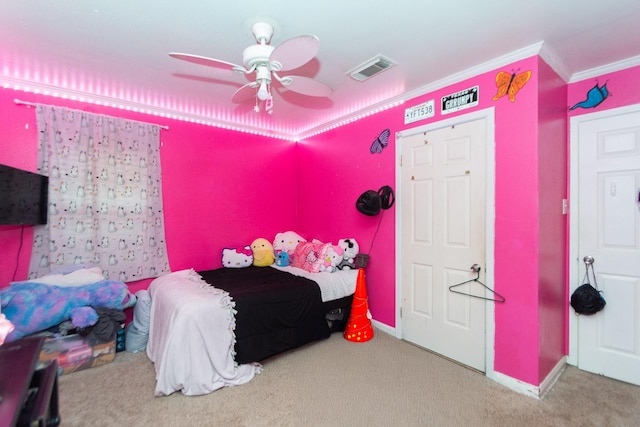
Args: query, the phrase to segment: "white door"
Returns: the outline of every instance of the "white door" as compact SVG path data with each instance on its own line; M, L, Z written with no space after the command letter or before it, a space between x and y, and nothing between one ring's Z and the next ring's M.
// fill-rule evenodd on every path
M578 195L578 234L578 275L581 282L585 271L584 256L591 256L595 259L594 266L598 288L602 291L607 304L601 312L588 316L584 315L578 316L578 368L635 384L640 385L640 111L586 121L579 124L578 151L579 160ZM572 291L581 283L573 281Z
M403 338L416 344L478 370L485 372L485 299L485 288L478 282L471 282L453 289L476 296L461 295L450 291L449 287L479 277L471 268L475 263L480 266L480 281L484 284L485 250L485 159L486 120L481 119L407 137L400 139L402 156L401 175L401 266L402 300L401 305Z

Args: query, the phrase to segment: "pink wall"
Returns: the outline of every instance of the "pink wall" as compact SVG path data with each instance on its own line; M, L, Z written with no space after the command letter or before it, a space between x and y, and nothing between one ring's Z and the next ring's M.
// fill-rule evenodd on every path
M67 106L97 113L168 125L171 130L161 132L161 159L163 171L163 193L166 215L166 235L169 260L172 270L191 268L198 270L220 267L222 247L250 244L257 237L273 238L276 232L296 227L297 221L297 203L295 185L296 179L295 146L292 142L262 137L88 104L76 103L60 99L0 89L0 163L35 171L37 152L35 113L34 108L13 104L14 96L28 101ZM24 244L18 258L18 248L20 244L20 227L0 225L0 245L3 249L3 255L0 259L0 287L7 286L17 265L15 280L26 279L31 247L31 227L25 227ZM147 286L148 281L130 284L133 291Z
M0 90L0 163L35 172L37 164L36 147L36 134L34 114L33 109L19 108L14 105L13 97L20 92ZM21 226L0 226L0 248L2 248L2 256L0 256L0 287L6 287L11 280L21 280L26 279L31 250L32 232L32 227L24 227L24 235L21 239ZM25 242L21 246L21 240Z
M536 384L538 375L538 208L538 139L537 116L538 64L535 57L511 67L514 69L533 71L531 79L518 95L515 104L504 99L496 103L495 124L496 128L495 215L495 289L506 297L506 302L495 306L495 370L531 384Z
M567 109L567 85L544 61L539 60L538 123L539 134L538 145L539 228L538 233L539 246L538 261L538 285L539 359L538 382L542 382L567 351L565 344L568 340L566 315L568 298L567 273L567 252L568 216L562 213L562 200L568 198L568 178Z
M395 189L395 145L393 139L381 154L370 155L369 147L383 129L389 128L394 134L402 123L402 114L398 109L380 113L325 133L299 144L299 222L301 231L309 237L336 243L339 238L354 237L358 242L362 253L369 254L370 260L366 270L366 277L369 308L374 319L391 326L395 325L395 206L374 217L369 217L358 212L355 207L356 199L366 190L377 190L386 184ZM379 222L380 227L373 241Z
M355 198L366 189L376 189L385 184L395 185L395 147L393 142L381 155L371 155L368 147L381 130L389 127L393 133L491 107L495 107L495 259L494 272L495 290L507 298L506 304L495 304L495 370L536 386L564 354L566 308L564 302L566 285L564 264L566 260L564 234L567 222L561 211L561 199L566 196L566 134L564 128L566 117L566 88L555 73L536 57L525 60L416 98L400 106L311 138L300 145L300 185L299 202L301 227L322 239L333 240L352 234L367 251L378 220L363 216L354 209ZM395 327L396 288L395 277L395 208L385 213L367 271L369 304L374 320ZM405 108L433 99L438 106L441 97L477 85L481 87L478 107L442 116L439 106L435 117L405 126L403 120ZM505 97L493 102L496 91L495 75L500 70L510 72L532 70L533 76L517 95L515 104ZM318 182L327 190L318 193ZM549 319L541 320L550 311ZM550 164L547 157L554 157Z

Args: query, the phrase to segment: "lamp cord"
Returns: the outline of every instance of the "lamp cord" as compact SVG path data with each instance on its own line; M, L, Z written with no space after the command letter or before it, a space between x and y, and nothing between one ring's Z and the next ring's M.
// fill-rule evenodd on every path
M20 242L17 254L16 263L13 275L12 281L15 281L15 279L17 271L19 264L20 254L23 243L24 224L21 225Z
M384 215L384 210L382 210L380 216L379 215L379 220L375 231L373 236L369 251L368 252L369 256L371 253L371 251L379 230L383 215Z

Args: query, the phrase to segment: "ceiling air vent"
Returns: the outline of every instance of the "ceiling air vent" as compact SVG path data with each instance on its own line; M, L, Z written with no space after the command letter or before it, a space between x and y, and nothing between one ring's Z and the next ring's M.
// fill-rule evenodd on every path
M363 81L368 79L381 72L391 67L396 64L396 62L388 58L379 55L362 64L347 72L352 78L359 81Z

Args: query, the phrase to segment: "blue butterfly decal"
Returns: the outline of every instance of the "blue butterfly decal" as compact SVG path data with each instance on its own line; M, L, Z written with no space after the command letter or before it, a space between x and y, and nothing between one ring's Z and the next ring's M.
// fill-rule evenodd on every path
M606 87L606 83L601 87L597 82L596 85L588 91L587 95L587 99L572 106L568 110L573 110L579 107L582 108L593 108L597 106L603 102L609 95L609 93Z
M383 149L387 147L390 135L390 130L385 128L380 134L372 143L370 149L371 154L382 154Z

